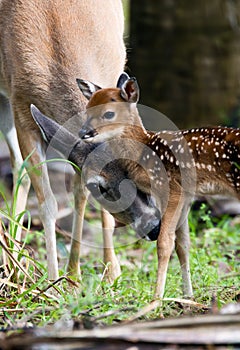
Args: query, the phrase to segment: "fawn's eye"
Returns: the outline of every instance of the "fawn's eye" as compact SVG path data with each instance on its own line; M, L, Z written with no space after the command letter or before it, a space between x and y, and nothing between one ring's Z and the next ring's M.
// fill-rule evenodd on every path
M104 113L103 118L106 119L110 120L111 119L115 116L115 113L111 111L108 111Z

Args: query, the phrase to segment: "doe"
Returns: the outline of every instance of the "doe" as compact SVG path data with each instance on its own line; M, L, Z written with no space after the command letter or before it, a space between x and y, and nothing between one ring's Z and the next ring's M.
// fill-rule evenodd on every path
M0 0L0 129L4 134L10 150L14 176L14 182L16 186L18 173L24 159L32 153L29 161L33 167L44 161L46 146L43 141L39 130L30 113L30 103L34 104L61 125L79 125L83 122L82 115L87 101L78 90L75 77L80 75L104 85L114 84L124 67L126 55L123 39L123 30L124 20L121 0L106 0L103 7L101 2L93 0L50 0L46 1L36 0ZM45 232L47 253L48 273L49 279L58 279L58 270L55 231L55 222L57 214L57 204L50 185L46 164L42 164L40 177L33 171L30 176L39 203L39 213ZM76 174L73 189L75 200L72 241L68 270L70 274L79 275L79 265L80 244L84 210L88 193L81 184L80 177ZM25 176L20 186L16 208L17 216L24 211L30 184L29 179ZM111 244L111 237L112 219L107 212L103 211L104 232ZM108 257L112 263L112 279L119 275L120 271L113 249L109 249ZM88 149L81 147L82 156L87 155ZM21 231L20 226L15 239L20 241Z
M161 226L157 241L158 265L157 280L155 294L156 298L163 298L165 286L168 264L174 245L181 265L183 281L183 294L189 297L193 295L190 272L189 259L189 248L190 244L188 222L188 214L191 203L195 195L221 195L234 196L240 200L240 130L222 127L201 128L179 131L161 131L156 133L146 130L143 125L137 109L137 104L139 97L139 88L135 78L131 78L124 72L120 77L116 88L102 89L98 86L85 80L78 79L78 84L82 92L89 100L87 107L87 119L79 134L82 139L89 143L104 142L111 142L111 147L118 154L130 177L142 191L151 192L156 199L158 207L161 213Z

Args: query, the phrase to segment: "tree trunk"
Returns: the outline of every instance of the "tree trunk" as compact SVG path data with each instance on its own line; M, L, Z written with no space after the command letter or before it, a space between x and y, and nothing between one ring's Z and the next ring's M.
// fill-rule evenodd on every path
M141 90L141 103L156 109L169 117L178 126L184 128L192 126L223 124L232 107L240 105L239 99L240 91L240 32L239 19L240 9L240 0L204 0L200 1L176 0L130 0L130 37L129 66L132 74L137 77Z

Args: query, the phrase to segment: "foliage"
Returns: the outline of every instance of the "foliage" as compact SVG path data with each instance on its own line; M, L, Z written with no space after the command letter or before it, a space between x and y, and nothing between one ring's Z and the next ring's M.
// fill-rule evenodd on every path
M197 313L208 312L214 304L219 309L226 303L232 302L239 293L239 258L240 246L238 236L240 222L224 216L216 221L212 219L206 206L202 205L197 211L191 213L189 222L192 246L191 251L191 264L195 303L186 308L182 300L180 267L176 255L173 254L169 267L164 299L162 309L158 307L148 308L153 297L157 268L156 242L149 242L136 239L135 233L129 229L121 230L115 238L118 256L122 266L122 275L111 285L101 280L104 264L94 248L90 249L81 258L82 279L80 285L67 277L64 268L60 271L60 279L51 284L47 279L46 260L46 251L44 245L44 232L30 230L31 217L28 211L16 215L16 203L18 195L19 185L24 175L24 169L27 165L27 159L19 173L19 179L15 188L12 207L9 206L2 186L1 195L5 203L5 209L1 209L1 215L9 221L8 227L0 225L0 252L3 259L0 268L0 328L9 329L27 327L35 325L42 326L53 324L57 327L64 327L69 324L78 324L86 328L90 328L97 324L109 324L131 319L140 310L147 307L146 311L136 318L143 319L152 319L157 318L163 313L165 317L180 315L184 313ZM17 228L21 227L21 220L24 214L27 214L28 227L24 229L24 236L23 243L17 242L15 238ZM62 255L60 263L64 267L67 257L66 242L65 237L58 237L59 254ZM94 226L94 236L97 236L100 217L91 218L88 211L87 215ZM100 239L95 237L99 244Z

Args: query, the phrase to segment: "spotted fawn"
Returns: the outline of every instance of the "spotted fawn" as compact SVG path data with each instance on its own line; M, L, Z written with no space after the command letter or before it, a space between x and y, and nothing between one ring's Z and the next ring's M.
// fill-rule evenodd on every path
M189 259L189 248L190 244L188 222L188 215L191 203L195 195L223 195L235 197L240 200L240 130L222 127L198 128L180 131L161 131L156 133L146 130L143 125L137 107L139 96L139 88L136 80L123 73L119 79L116 88L102 89L98 86L85 80L76 80L82 92L89 101L87 105L87 119L78 135L87 142L93 143L110 142L112 147L125 166L126 170L137 186L147 193L152 192L157 201L157 205L161 213L161 225L157 240L158 266L157 281L155 293L155 298L163 298L168 264L172 252L175 246L182 270L184 296L193 296L190 272Z

